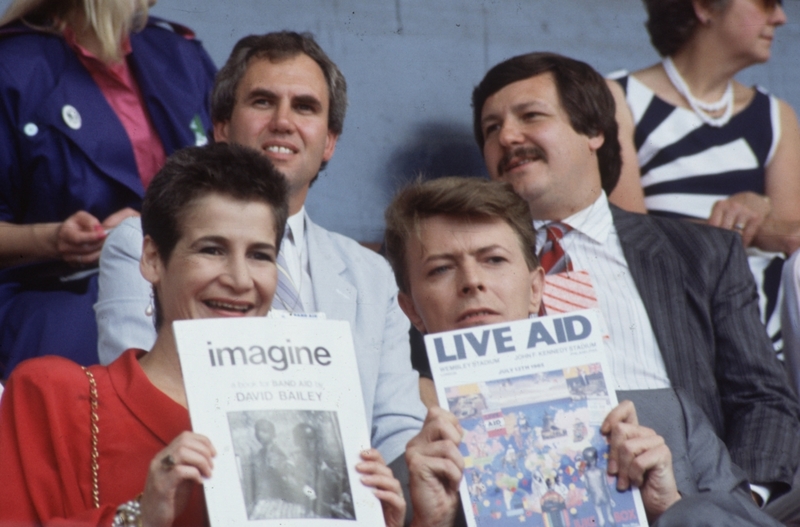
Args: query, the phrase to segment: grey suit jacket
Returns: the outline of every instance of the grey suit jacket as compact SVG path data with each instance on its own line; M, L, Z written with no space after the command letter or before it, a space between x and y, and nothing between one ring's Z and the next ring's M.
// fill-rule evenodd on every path
M733 463L725 446L717 436L703 412L680 390L676 390L671 389L621 391L617 392L619 400L631 400L636 407L639 423L655 430L665 441L671 452L674 476L682 499L659 518L654 527L684 527L695 526L714 527L765 526L780 527L779 523L754 505L744 471Z
M410 324L397 302L397 288L393 273L383 257L363 247L353 240L318 226L306 218L310 268L316 305L329 319L346 320L351 325L368 421L371 425L372 446L380 450L386 461L390 462L405 452L406 443L421 430L426 411L419 398L418 376L411 366L408 333ZM343 384L351 379L342 379Z
M691 223L626 212L612 206L612 215L630 271L649 316L672 385L683 389L706 414L718 436L723 439L735 463L745 470L751 483L779 483L778 494L790 485L800 458L800 408L788 384L784 370L776 358L758 314L757 294L740 239L731 232Z
M651 428L659 435L663 437L672 454L673 471L678 489L683 497L711 491L733 492L746 502L752 502L744 471L733 463L724 444L717 436L703 412L684 394L680 390L668 389L618 391L617 396L620 401L629 400L634 403L640 425Z
M411 367L408 337L409 322L396 303L397 289L393 275L385 259L350 239L317 226L306 217L310 269L317 308L330 319L349 321L352 330L359 371L359 377L373 447L378 448L388 463L404 453L406 444L421 428L426 411L419 398L418 377ZM128 348L150 349L155 339L155 331L151 318L143 314L149 301L150 287L139 271L142 243L141 225L138 218L129 218L121 223L108 237L101 253L98 301L95 308L99 334L99 353L102 363L108 364ZM355 379L341 379L341 383L353 383Z

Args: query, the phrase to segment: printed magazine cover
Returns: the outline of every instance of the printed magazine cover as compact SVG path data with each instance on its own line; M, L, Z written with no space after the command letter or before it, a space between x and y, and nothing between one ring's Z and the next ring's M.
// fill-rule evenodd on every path
M360 385L341 380L360 378L348 322L294 318L260 318L180 320L174 326L193 430L209 437L217 451L212 478L204 482L205 496L212 526L375 526L384 524L380 503L369 488L362 485L354 466L360 461L359 452L371 446Z
M608 445L599 430L606 415L617 403L604 353L602 330L595 310L584 310L558 316L544 317L428 335L425 340L440 403L456 415L466 433L460 446L466 466L461 488L461 496L469 525L484 527L529 526L533 527L646 526L647 520L638 489L621 493L616 490L616 478L607 476Z

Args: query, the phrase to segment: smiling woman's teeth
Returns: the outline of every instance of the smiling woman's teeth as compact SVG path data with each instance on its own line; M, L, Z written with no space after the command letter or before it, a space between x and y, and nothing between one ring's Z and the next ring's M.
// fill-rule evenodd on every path
M290 148L282 146L269 146L268 148L267 146L267 151L276 153L289 154L293 152Z
M250 305L235 305L217 301L212 301L210 300L205 302L207 306L213 309L218 309L234 311L245 313L250 309Z

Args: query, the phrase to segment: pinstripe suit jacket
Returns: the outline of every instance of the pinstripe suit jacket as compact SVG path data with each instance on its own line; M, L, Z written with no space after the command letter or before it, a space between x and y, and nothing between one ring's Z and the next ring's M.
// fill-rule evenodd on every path
M800 407L790 389L783 368L775 356L758 313L757 294L740 239L731 232L691 223L626 212L611 205L612 215L631 274L647 311L672 384L683 389L705 412L719 436L726 444L733 460L746 471L751 482L781 484L786 491L800 462Z

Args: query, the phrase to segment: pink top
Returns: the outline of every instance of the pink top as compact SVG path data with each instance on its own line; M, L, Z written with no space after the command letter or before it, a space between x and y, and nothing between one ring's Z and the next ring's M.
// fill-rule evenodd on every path
M132 145L139 175L145 189L156 173L165 163L166 157L162 143L147 113L139 87L132 75L126 60L110 64L106 64L89 51L76 42L74 32L68 27L64 31L65 40L75 52L81 62L91 75L124 127ZM130 42L126 39L123 45L123 51L126 56L131 52Z

